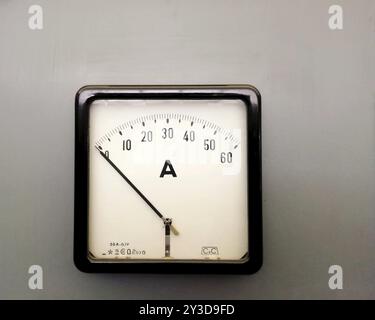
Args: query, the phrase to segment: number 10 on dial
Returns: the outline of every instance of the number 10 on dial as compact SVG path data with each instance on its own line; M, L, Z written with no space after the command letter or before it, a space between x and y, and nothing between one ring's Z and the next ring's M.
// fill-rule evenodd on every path
M87 86L80 89L76 96L75 185L75 223L74 262L81 271L91 272L252 273L259 269L262 261L260 134L260 95L254 87L246 85L223 85L219 86Z

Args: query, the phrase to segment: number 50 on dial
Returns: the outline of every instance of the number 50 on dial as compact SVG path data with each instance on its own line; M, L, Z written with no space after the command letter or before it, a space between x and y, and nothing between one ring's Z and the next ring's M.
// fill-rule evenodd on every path
M261 191L260 93L253 87L246 85L218 85L207 86L87 86L80 89L76 96L75 179L75 205L74 262L80 270L88 272L238 273L252 273L260 268L262 261Z

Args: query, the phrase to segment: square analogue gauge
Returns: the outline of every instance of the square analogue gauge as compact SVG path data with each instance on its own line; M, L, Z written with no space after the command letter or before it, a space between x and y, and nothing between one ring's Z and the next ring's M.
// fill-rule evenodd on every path
M252 273L260 268L262 261L260 117L260 95L254 87L245 85L220 85L210 86L87 86L80 89L76 96L75 187L75 211L74 258L76 266L83 271L92 272L219 273Z

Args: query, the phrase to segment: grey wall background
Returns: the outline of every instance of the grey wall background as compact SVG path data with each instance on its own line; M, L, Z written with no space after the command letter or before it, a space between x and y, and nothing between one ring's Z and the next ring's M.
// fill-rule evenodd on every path
M333 298L375 298L375 46L375 2L371 0L349 1L308 0L188 1L18 1L2 0L0 8L0 299L71 298L214 298ZM74 94L84 84L194 84L199 83L252 83L260 89L263 100L264 267L254 276L188 275L121 275L83 274L74 267L72 259L73 233ZM333 31L328 28L328 6L339 3L344 9L344 31ZM337 263L344 268L344 290L332 292L328 287L328 267ZM38 4L44 8L44 31L31 31L28 27L28 6ZM28 290L28 267L37 263L44 268L44 290Z

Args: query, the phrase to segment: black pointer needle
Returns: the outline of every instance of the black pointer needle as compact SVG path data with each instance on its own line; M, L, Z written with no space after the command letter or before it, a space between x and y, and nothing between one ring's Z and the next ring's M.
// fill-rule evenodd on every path
M166 219L159 211L145 196L125 175L105 154L105 153L100 150L100 149L96 147L96 148L107 162L117 171L120 175L133 189L150 207L163 221L165 224ZM171 225L170 224L170 228L172 232L176 235L180 234L179 233L175 227Z

